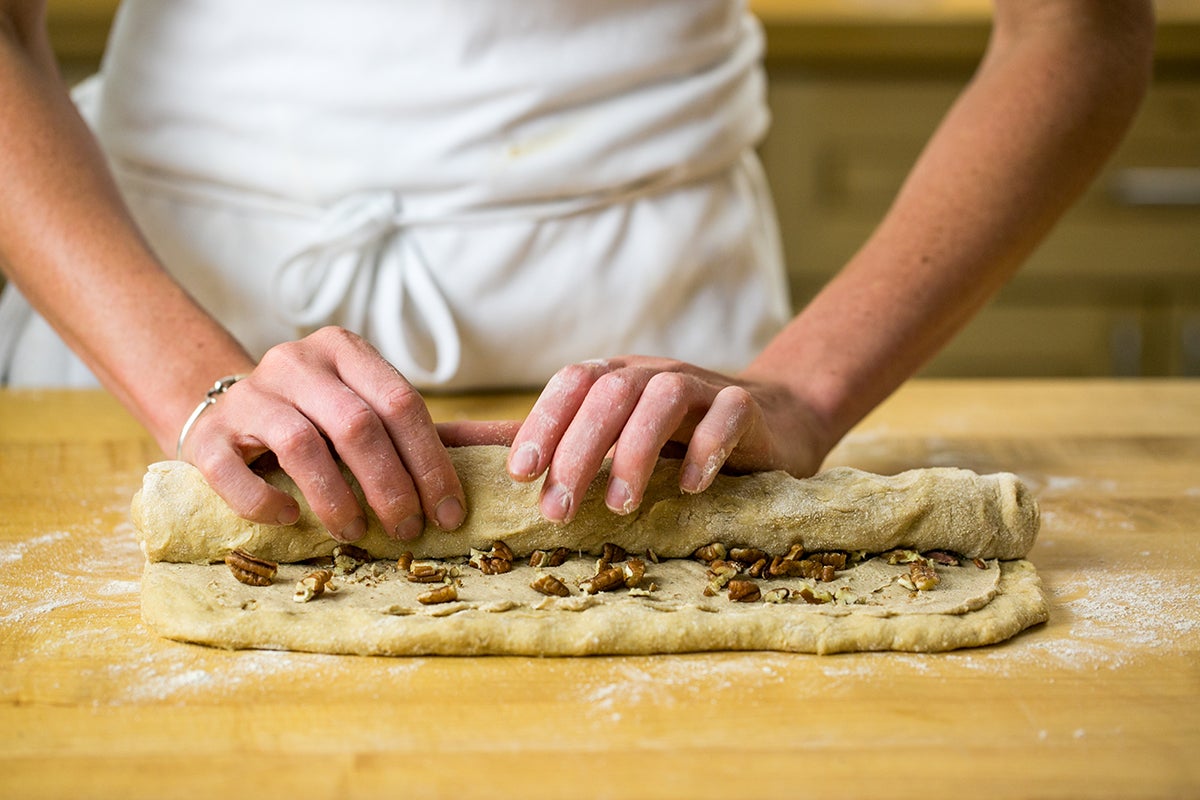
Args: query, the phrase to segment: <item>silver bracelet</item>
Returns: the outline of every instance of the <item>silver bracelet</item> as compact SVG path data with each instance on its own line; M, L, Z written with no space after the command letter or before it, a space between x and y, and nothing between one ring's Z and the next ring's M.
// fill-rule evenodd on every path
M178 439L176 459L182 461L182 449L186 436L204 411L210 406L215 404L219 396L224 393L236 383L248 376L244 374L237 374L224 377L216 381L206 393L204 399L195 409L184 424Z

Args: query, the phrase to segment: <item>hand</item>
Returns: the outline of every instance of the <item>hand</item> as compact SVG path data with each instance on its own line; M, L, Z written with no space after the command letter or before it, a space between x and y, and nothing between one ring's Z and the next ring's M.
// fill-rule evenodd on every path
M300 509L292 498L264 482L247 465L266 452L273 452L281 468L292 477L317 516L339 541L356 541L366 530L366 515L336 464L339 457L359 481L367 501L391 537L410 540L422 532L426 516L446 531L460 526L466 513L464 492L420 394L363 339L340 328L324 328L303 339L271 348L248 376L232 386L196 423L185 441L184 456L197 466L216 492L243 518L266 524L289 524L297 520Z
M551 378L515 437L508 463L509 474L516 480L529 481L546 472L540 507L547 519L569 522L607 454L612 451L612 464L605 504L617 514L627 514L638 508L660 452L670 441L687 445L680 472L680 489L691 494L705 490L721 468L739 472L782 469L801 477L814 473L832 444L815 414L780 384L741 381L683 363L655 358L635 356L570 365Z

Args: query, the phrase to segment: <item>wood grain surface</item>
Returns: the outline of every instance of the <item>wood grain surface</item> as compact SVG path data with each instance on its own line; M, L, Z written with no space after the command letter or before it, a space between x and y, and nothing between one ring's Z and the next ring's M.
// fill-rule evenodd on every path
M138 595L141 560L128 519L128 503L147 463L162 457L139 427L106 395L86 392L0 392L0 796L7 797L554 797L730 798L747 796L1194 797L1200 795L1200 644L1200 382L933 382L910 383L849 436L829 460L882 472L933 464L1016 471L1039 492L1045 522L1031 559L1040 569L1052 604L1050 621L1000 646L938 655L725 653L629 658L372 658L265 652L227 652L157 639L139 622ZM434 398L435 416L519 417L530 397Z

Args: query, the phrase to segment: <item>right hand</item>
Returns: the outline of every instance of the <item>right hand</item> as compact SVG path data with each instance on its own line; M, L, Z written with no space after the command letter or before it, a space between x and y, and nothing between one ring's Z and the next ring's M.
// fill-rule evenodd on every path
M465 493L420 393L365 340L345 330L331 327L270 349L248 376L236 383L200 416L185 440L182 457L196 465L214 490L243 518L265 524L292 524L300 512L294 498L264 482L248 465L264 453L273 452L281 468L292 477L312 509L337 541L357 541L366 532L366 516L335 462L340 458L354 475L389 537L408 540L421 534L427 517L444 530L456 529L466 517Z

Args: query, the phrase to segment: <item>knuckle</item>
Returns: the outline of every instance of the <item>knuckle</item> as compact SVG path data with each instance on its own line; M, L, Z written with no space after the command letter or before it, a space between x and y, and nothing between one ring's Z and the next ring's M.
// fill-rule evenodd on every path
M423 398L414 388L406 384L402 384L391 387L384 392L380 398L379 402L382 412L392 418L405 419L417 415L423 415L425 407Z
M277 426L270 439L271 447L280 458L298 458L311 454L316 448L319 442L323 445L323 441L315 429L310 424L298 422L282 423Z
M608 398L628 396L636 391L637 385L636 379L620 370L603 374L596 378L592 386L592 391L597 393L604 397Z
M365 440L375 439L380 435L382 426L374 411L367 405L361 401L355 402L351 401L345 403L343 408L339 409L338 414L342 438L355 442Z
M688 378L677 372L658 372L648 380L645 391L655 402L675 406L682 404L688 392Z

